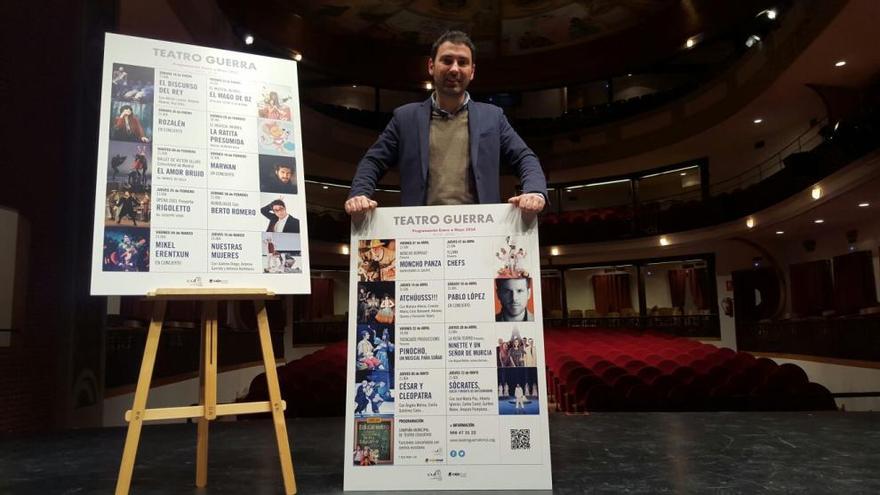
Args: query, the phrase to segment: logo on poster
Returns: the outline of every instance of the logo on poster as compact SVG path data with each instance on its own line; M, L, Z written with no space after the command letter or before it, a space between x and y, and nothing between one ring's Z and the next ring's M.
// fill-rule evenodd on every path
M442 473L440 469L436 469L435 471L427 473L427 477L430 479L437 481L442 481Z
M202 282L202 278L197 276L191 279L187 279L186 282L188 285L193 286L201 287L203 285Z

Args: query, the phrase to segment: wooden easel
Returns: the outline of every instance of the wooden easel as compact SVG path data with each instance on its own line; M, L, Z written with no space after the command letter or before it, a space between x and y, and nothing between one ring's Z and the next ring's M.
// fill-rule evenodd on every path
M177 289L173 290L159 290L147 296L154 301L152 320L150 324L132 408L124 416L129 423L115 494L126 495L129 491L143 421L194 418L198 420L197 439L196 486L201 488L207 486L208 438L209 422L220 416L272 412L285 491L287 495L296 494L296 487L284 415L286 405L281 396L265 304L265 300L274 299L276 295L265 290L241 289ZM167 302L173 300L202 300L202 316L200 381L199 406L146 409L146 404ZM218 338L217 303L221 300L254 300L259 334L268 385L269 401L244 403L217 404L217 360Z

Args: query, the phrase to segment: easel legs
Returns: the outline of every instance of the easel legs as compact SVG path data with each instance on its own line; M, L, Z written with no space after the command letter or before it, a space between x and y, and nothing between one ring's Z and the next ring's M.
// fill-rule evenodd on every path
M264 301L260 300L254 301L264 364L266 371L268 389L281 467L286 495L292 495L296 493L296 486L284 414L284 406L282 402L274 354L271 339L267 314Z
M209 421L216 419L217 392L217 345L218 338L217 301L204 301L202 307L201 361L200 386L199 394L200 405L204 407L204 415L198 419L197 429L196 486L201 488L207 486L208 447Z
M138 445L145 414L146 404L155 362L166 306L166 301L155 301L152 318L149 328L143 357L131 412L131 418L129 424L115 492L118 495L124 495L128 494L137 452Z

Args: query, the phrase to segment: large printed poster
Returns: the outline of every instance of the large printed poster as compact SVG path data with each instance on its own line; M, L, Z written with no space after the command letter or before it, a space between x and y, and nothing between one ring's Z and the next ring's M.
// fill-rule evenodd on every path
M107 33L105 39L91 289L93 295L135 295L161 288L265 288L277 293L307 293L310 289L303 161L296 62L222 50Z
M510 205L471 205L404 208L380 208L352 226L348 371L344 468L345 490L551 489L550 453L542 323L537 222Z

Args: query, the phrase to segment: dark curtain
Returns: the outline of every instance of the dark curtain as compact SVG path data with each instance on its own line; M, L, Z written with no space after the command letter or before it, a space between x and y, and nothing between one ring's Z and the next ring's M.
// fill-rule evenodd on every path
M623 308L632 308L629 279L629 274L609 274L607 275L593 275L592 282L594 293L595 307L598 312L604 314L611 312L619 312Z
M858 313L859 309L877 305L876 289L874 277L872 255L870 251L860 251L834 257L833 261L834 277L834 301L837 312L842 315Z
M545 316L548 315L550 310L561 310L561 277L541 277L541 285L542 305Z
M803 316L810 316L819 315L824 311L833 308L833 287L830 260L820 260L811 262L799 263L790 265L790 277L792 313Z
M762 319L773 318L779 309L780 299L780 287L779 280L775 271L769 268L757 268L759 269L739 270L732 272L734 291L734 311L737 325L743 323L756 322Z
M673 307L683 308L685 303L686 291L688 275L687 270L669 270L668 273L670 300Z
M695 306L701 310L709 309L709 300L710 288L709 284L710 282L708 270L705 268L687 269L690 287Z
M305 321L318 319L334 315L333 298L334 283L333 279L312 277L311 280L311 295L294 296L293 319Z

